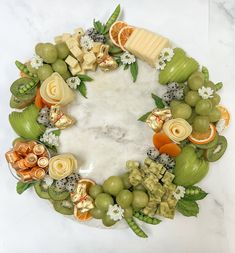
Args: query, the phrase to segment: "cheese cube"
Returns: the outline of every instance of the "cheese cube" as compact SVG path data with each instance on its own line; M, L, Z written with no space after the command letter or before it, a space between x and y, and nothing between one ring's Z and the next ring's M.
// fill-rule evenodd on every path
M57 35L54 39L54 41L57 45L58 44L62 42L63 42L62 37L60 34L58 37Z
M62 36L62 41L65 42L67 42L65 41L71 37L72 36L68 33L63 33Z
M82 69L83 71L90 70L95 71L97 66L97 64L96 63L90 64L88 64L84 61L82 64Z
M96 62L96 57L94 53L93 52L89 52L85 54L84 54L83 58L87 65L88 65L92 64Z
M83 61L83 55L84 55L82 51L78 46L73 46L75 47L70 48L70 52L75 56L75 59L76 57L78 61L81 62Z
M85 33L83 29L82 28L78 28L74 30L75 34L77 34L81 36L83 36Z
M67 39L66 42L67 45L69 49L70 49L75 46L79 46L79 44L77 40L71 37Z
M70 67L74 68L78 65L78 61L73 57L69 55L65 60L65 61Z
M80 42L81 35L80 35L77 33L76 33L72 35L72 39L73 37L79 44Z
M72 75L74 76L78 74L81 70L81 67L79 63L74 67L69 67L69 69Z
M93 45L92 52L96 54L99 53L101 45L103 44L99 42L93 42Z

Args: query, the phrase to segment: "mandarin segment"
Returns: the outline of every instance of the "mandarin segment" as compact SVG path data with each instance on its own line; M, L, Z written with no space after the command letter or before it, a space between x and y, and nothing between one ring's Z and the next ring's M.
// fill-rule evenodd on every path
M164 145L166 144L170 144L172 142L168 136L163 132L159 132L161 133L155 133L153 136L153 143L156 148L159 149Z

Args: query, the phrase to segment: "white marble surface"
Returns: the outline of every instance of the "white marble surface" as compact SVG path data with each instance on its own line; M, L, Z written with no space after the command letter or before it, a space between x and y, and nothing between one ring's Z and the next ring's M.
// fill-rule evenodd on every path
M56 213L42 200L35 198L32 191L25 192L21 197L15 193L15 181L10 175L3 157L5 150L9 147L14 135L7 122L9 110L8 103L10 94L9 85L17 77L17 71L13 64L15 59L24 60L31 56L35 43L39 41L50 41L53 36L80 26L89 27L94 17L105 20L110 12L119 1L123 6L125 20L132 24L145 27L169 37L200 62L208 67L214 81L223 81L225 87L221 92L223 103L230 108L231 112L235 114L234 100L235 60L235 5L233 1L212 0L214 1L194 0L162 1L158 0L138 1L130 0L116 1L100 0L98 5L96 1L64 0L30 0L0 0L0 28L1 32L0 63L0 111L1 115L0 148L1 163L0 176L0 253L7 253L67 252L134 252L144 252L179 253L235 253L235 220L234 216L235 208L234 166L235 160L233 152L235 146L234 135L234 121L225 133L229 141L229 147L223 159L212 165L208 176L200 185L211 194L200 204L200 213L198 218L185 218L178 214L174 221L164 221L157 227L143 226L149 235L149 239L143 240L136 237L128 230L100 230L81 225ZM103 95L109 97L109 92Z

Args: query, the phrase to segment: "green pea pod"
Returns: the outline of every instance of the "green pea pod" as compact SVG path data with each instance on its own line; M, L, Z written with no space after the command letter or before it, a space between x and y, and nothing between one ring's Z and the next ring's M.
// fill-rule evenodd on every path
M189 186L191 187L187 187L186 190L185 194L183 199L186 200L193 201L200 200L204 199L207 195L208 194L199 187L197 186Z
M224 83L220 82L216 84L215 83L215 87L216 91L220 90L223 86L223 84Z
M152 217L151 217L142 213L143 212L135 212L134 214L134 218L135 217L140 220L144 222L152 225L156 225L160 223L162 221L156 218Z
M205 80L205 82L208 82L209 80L209 73L208 69L204 66L202 66L202 72L204 76Z
M146 233L137 225L133 218L127 218L125 219L127 223L134 233L138 236L143 238L147 238L148 237Z
M15 64L20 71L21 71L28 76L34 78L32 77L36 78L38 76L35 74L31 73L28 69L24 64L17 60L16 59Z
M106 21L106 26L105 33L108 33L109 30L112 25L117 19L119 15L121 10L120 5L120 3L115 9L111 16L109 18L107 22Z

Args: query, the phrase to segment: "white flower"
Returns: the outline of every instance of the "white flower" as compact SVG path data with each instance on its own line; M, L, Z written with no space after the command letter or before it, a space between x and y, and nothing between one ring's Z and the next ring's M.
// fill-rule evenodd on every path
M40 139L40 141L49 145L52 146L58 147L59 145L59 137L52 132L50 128L50 131L45 131L45 133L43 135Z
M174 52L172 48L165 48L161 51L160 56L160 60L165 60L169 62L172 58L174 56Z
M83 49L90 50L93 46L93 41L89 36L85 35L81 37L80 41L80 45Z
M115 204L116 205L109 205L109 209L108 210L107 215L109 215L112 220L117 221L122 219L124 215L124 211L119 205Z
M176 190L175 191L174 193L173 191L173 195L176 200L179 200L184 197L185 193L185 188L182 186L177 186Z
M135 56L129 53L130 52L126 52L122 54L120 60L121 58L121 61L124 65L129 64L129 65L135 62L136 60Z
M158 70L163 70L164 69L166 65L165 61L160 59L157 63L156 68Z
M40 56L36 55L31 59L30 63L33 68L37 69L42 66L43 66L43 60Z
M226 123L225 119L221 119L217 122L216 126L216 130L219 134L222 133L223 130L225 129Z
M66 81L69 87L73 89L77 89L77 88L81 81L79 78L80 77L71 77L66 80Z
M202 86L202 88L199 88L198 93L203 99L213 98L211 97L213 97L213 93L214 93L213 89L209 87Z
M46 175L43 180L45 182L47 186L51 186L53 182L53 179L48 175Z

